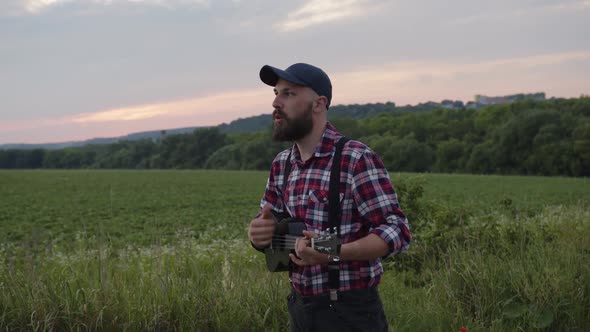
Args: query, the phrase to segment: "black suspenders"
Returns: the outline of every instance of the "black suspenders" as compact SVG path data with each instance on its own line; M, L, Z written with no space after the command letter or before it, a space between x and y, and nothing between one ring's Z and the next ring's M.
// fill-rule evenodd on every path
M340 225L341 217L340 188L341 159L341 155L344 145L349 139L343 136L336 144L336 150L333 159L330 177L329 192L329 220L330 230L335 231L339 240L340 238ZM328 282L330 293L330 301L337 301L337 293L340 283L340 265L339 261L332 261L329 263ZM340 253L340 246L336 252Z
M334 154L330 173L329 192L329 212L328 219L330 231L335 231L339 239L340 237L340 224L341 216L340 191L341 156L344 145L349 139L346 137L341 137L339 141L336 144L336 149ZM333 302L337 300L337 292L339 288L340 281L339 276L340 275L339 262L329 262L328 283L330 291L330 298ZM291 153L290 151L286 161L283 179L283 201L285 213L287 212L285 196L289 176L291 169ZM338 247L338 252L341 250Z

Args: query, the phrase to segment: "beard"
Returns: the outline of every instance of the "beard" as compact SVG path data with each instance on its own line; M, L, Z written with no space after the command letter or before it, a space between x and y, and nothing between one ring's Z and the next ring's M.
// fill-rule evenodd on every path
M313 107L313 102L310 102L308 108L300 115L290 118L283 111L276 109L274 112L283 120L278 124L274 122L272 136L273 140L282 142L287 141L295 141L301 139L307 135L312 131L313 127L312 111Z

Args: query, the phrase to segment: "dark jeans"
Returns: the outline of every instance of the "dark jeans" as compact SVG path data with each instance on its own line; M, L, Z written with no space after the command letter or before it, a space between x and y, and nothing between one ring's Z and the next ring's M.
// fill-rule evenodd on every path
M338 293L338 301L331 302L328 295L308 296L301 296L293 289L291 293L288 297L288 308L290 316L290 332L343 331L388 331L388 325L384 312L382 303L376 286L368 289L353 290Z

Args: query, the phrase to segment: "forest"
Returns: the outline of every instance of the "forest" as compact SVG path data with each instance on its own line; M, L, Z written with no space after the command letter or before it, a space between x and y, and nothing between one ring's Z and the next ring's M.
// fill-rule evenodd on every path
M329 110L329 119L339 131L351 138L364 142L379 154L390 172L419 172L530 175L584 177L590 175L590 96L568 99L524 100L502 105L491 105L480 109L431 107L427 105L418 108L396 107L394 103L337 106ZM160 139L148 139L52 150L43 149L21 150L0 150L0 169L211 169L234 170L266 170L277 153L291 144L272 141L270 133L272 122L269 114L267 123L262 116L254 118L258 124L243 132L222 130L228 125L196 129L190 134L167 135Z

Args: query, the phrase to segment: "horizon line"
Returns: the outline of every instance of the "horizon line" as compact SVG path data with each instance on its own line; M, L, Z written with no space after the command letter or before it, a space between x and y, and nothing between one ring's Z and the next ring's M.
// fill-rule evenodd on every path
M224 121L220 123L209 125L199 125L168 128L152 129L148 129L141 131L130 132L116 136L97 136L84 139L76 139L63 141L27 143L22 142L12 143L0 143L0 148L7 146L18 145L22 146L41 145L54 145L63 144L82 143L88 141L104 139L119 139L127 136L144 133L162 131L171 131L184 129L211 128L230 124L234 122L250 118L267 115L271 113L260 113L260 114L236 118L228 122ZM344 104L338 104L331 106L331 109L340 106L346 107L358 105L368 105L393 103L397 107L415 107L417 106L431 103L440 104L444 101L449 100L454 102L457 101L461 101L466 105L471 102L477 103L476 97L481 96L496 98L501 98L520 95L526 95L545 94L545 100L562 99L571 99L584 98L590 96L590 95L582 94L577 97L561 97L555 96L547 97L545 92L541 91L535 92L522 92L498 96L490 96L483 94L476 94L473 100L469 100L468 102L458 99L444 99L439 102L437 102L430 100L413 104L399 105L393 101L379 102L369 102L361 104L356 103Z

